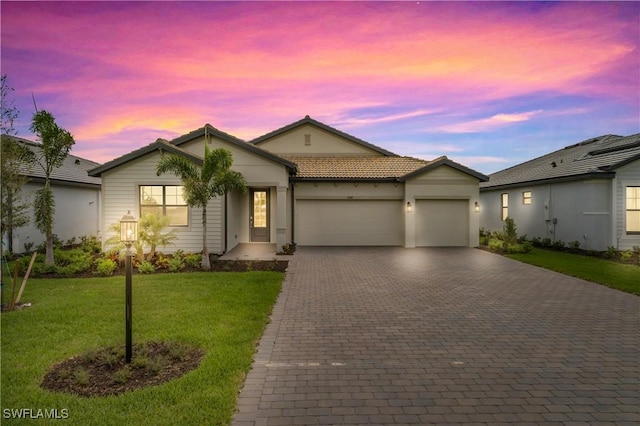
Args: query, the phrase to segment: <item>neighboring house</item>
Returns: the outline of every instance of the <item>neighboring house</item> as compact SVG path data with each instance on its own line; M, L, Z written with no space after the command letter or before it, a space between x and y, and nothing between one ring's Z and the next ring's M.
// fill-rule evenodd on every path
M501 230L506 216L513 218L519 234L526 234L528 238L547 238L567 243L578 241L582 249L605 250L610 246L624 251L640 245L640 133L626 137L607 135L593 138L490 175L490 180L480 184L481 208L481 227L490 230Z
M101 226L101 211L100 202L101 178L88 176L87 171L100 165L98 163L69 154L60 168L53 169L51 176L51 188L55 198L55 211L53 233L63 242L74 237L91 236L100 236ZM27 225L13 230L13 248L15 253L25 252L25 244L36 246L46 240L45 236L36 228L33 207L30 212L30 221ZM23 186L20 194L23 199L33 202L35 192L44 186L45 174L41 167L36 164L29 168L25 167L22 172L28 179L27 183ZM23 144L38 154L40 144L22 138L14 137L16 141Z
M250 188L246 194L233 192L210 201L208 208L208 247L211 253L222 254L242 242L271 242L281 248L284 244L294 242L301 245L405 246L478 246L479 221L475 206L479 200L479 182L487 180L485 176L443 157L430 161L400 156L307 117L247 143L208 125L169 142L162 139L91 170L88 175L102 178L102 229L116 222L129 210L138 217L146 211L158 211L172 217L172 224L178 232L179 243L165 250L201 251L202 241L201 210L187 207L181 197L181 181L171 174L156 175L156 165L163 154L179 154L201 165L205 144L212 149L222 147L231 151L234 159L232 169L243 174Z

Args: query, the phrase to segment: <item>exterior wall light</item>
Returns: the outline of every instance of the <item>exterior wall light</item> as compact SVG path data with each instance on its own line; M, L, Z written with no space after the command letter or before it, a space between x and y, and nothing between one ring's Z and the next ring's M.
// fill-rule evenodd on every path
M406 206L407 212L408 213L414 212L413 211L413 207L410 201L408 201Z
M125 262L126 277L125 284L125 332L126 336L125 355L125 360L128 365L131 362L132 354L132 259L131 246L137 240L138 236L137 226L138 228L138 221L131 214L129 210L128 213L121 218L120 223L120 239L126 245Z
M475 212L478 213L480 212L480 206L478 202L476 200L474 207Z

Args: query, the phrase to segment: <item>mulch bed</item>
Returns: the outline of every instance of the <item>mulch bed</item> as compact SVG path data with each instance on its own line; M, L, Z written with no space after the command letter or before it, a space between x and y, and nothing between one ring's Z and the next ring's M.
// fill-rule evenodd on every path
M198 348L183 343L152 341L132 345L132 359L130 364L125 364L125 349L124 345L105 348L68 359L54 366L44 377L41 387L50 391L67 393L87 397L101 397L120 394L145 387L158 385L180 377L198 367L205 353Z
M286 272L288 265L288 261L282 260L215 260L211 262L211 271L218 272L236 272L259 271L267 271Z

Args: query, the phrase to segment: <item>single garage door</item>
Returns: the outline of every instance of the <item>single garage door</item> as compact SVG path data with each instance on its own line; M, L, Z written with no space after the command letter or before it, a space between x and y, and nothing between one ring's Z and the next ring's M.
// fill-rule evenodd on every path
M416 219L416 245L424 247L451 246L468 246L469 234L469 200L417 200L415 209Z
M395 246L404 244L404 223L402 202L397 200L296 200L295 237L296 242L301 245L332 246Z

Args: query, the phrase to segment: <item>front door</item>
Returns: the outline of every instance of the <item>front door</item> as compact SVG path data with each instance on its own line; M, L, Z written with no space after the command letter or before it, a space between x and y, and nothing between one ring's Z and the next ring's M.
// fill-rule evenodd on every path
M250 242L270 242L269 213L269 191L266 189L252 189L250 192L251 207L250 205Z

